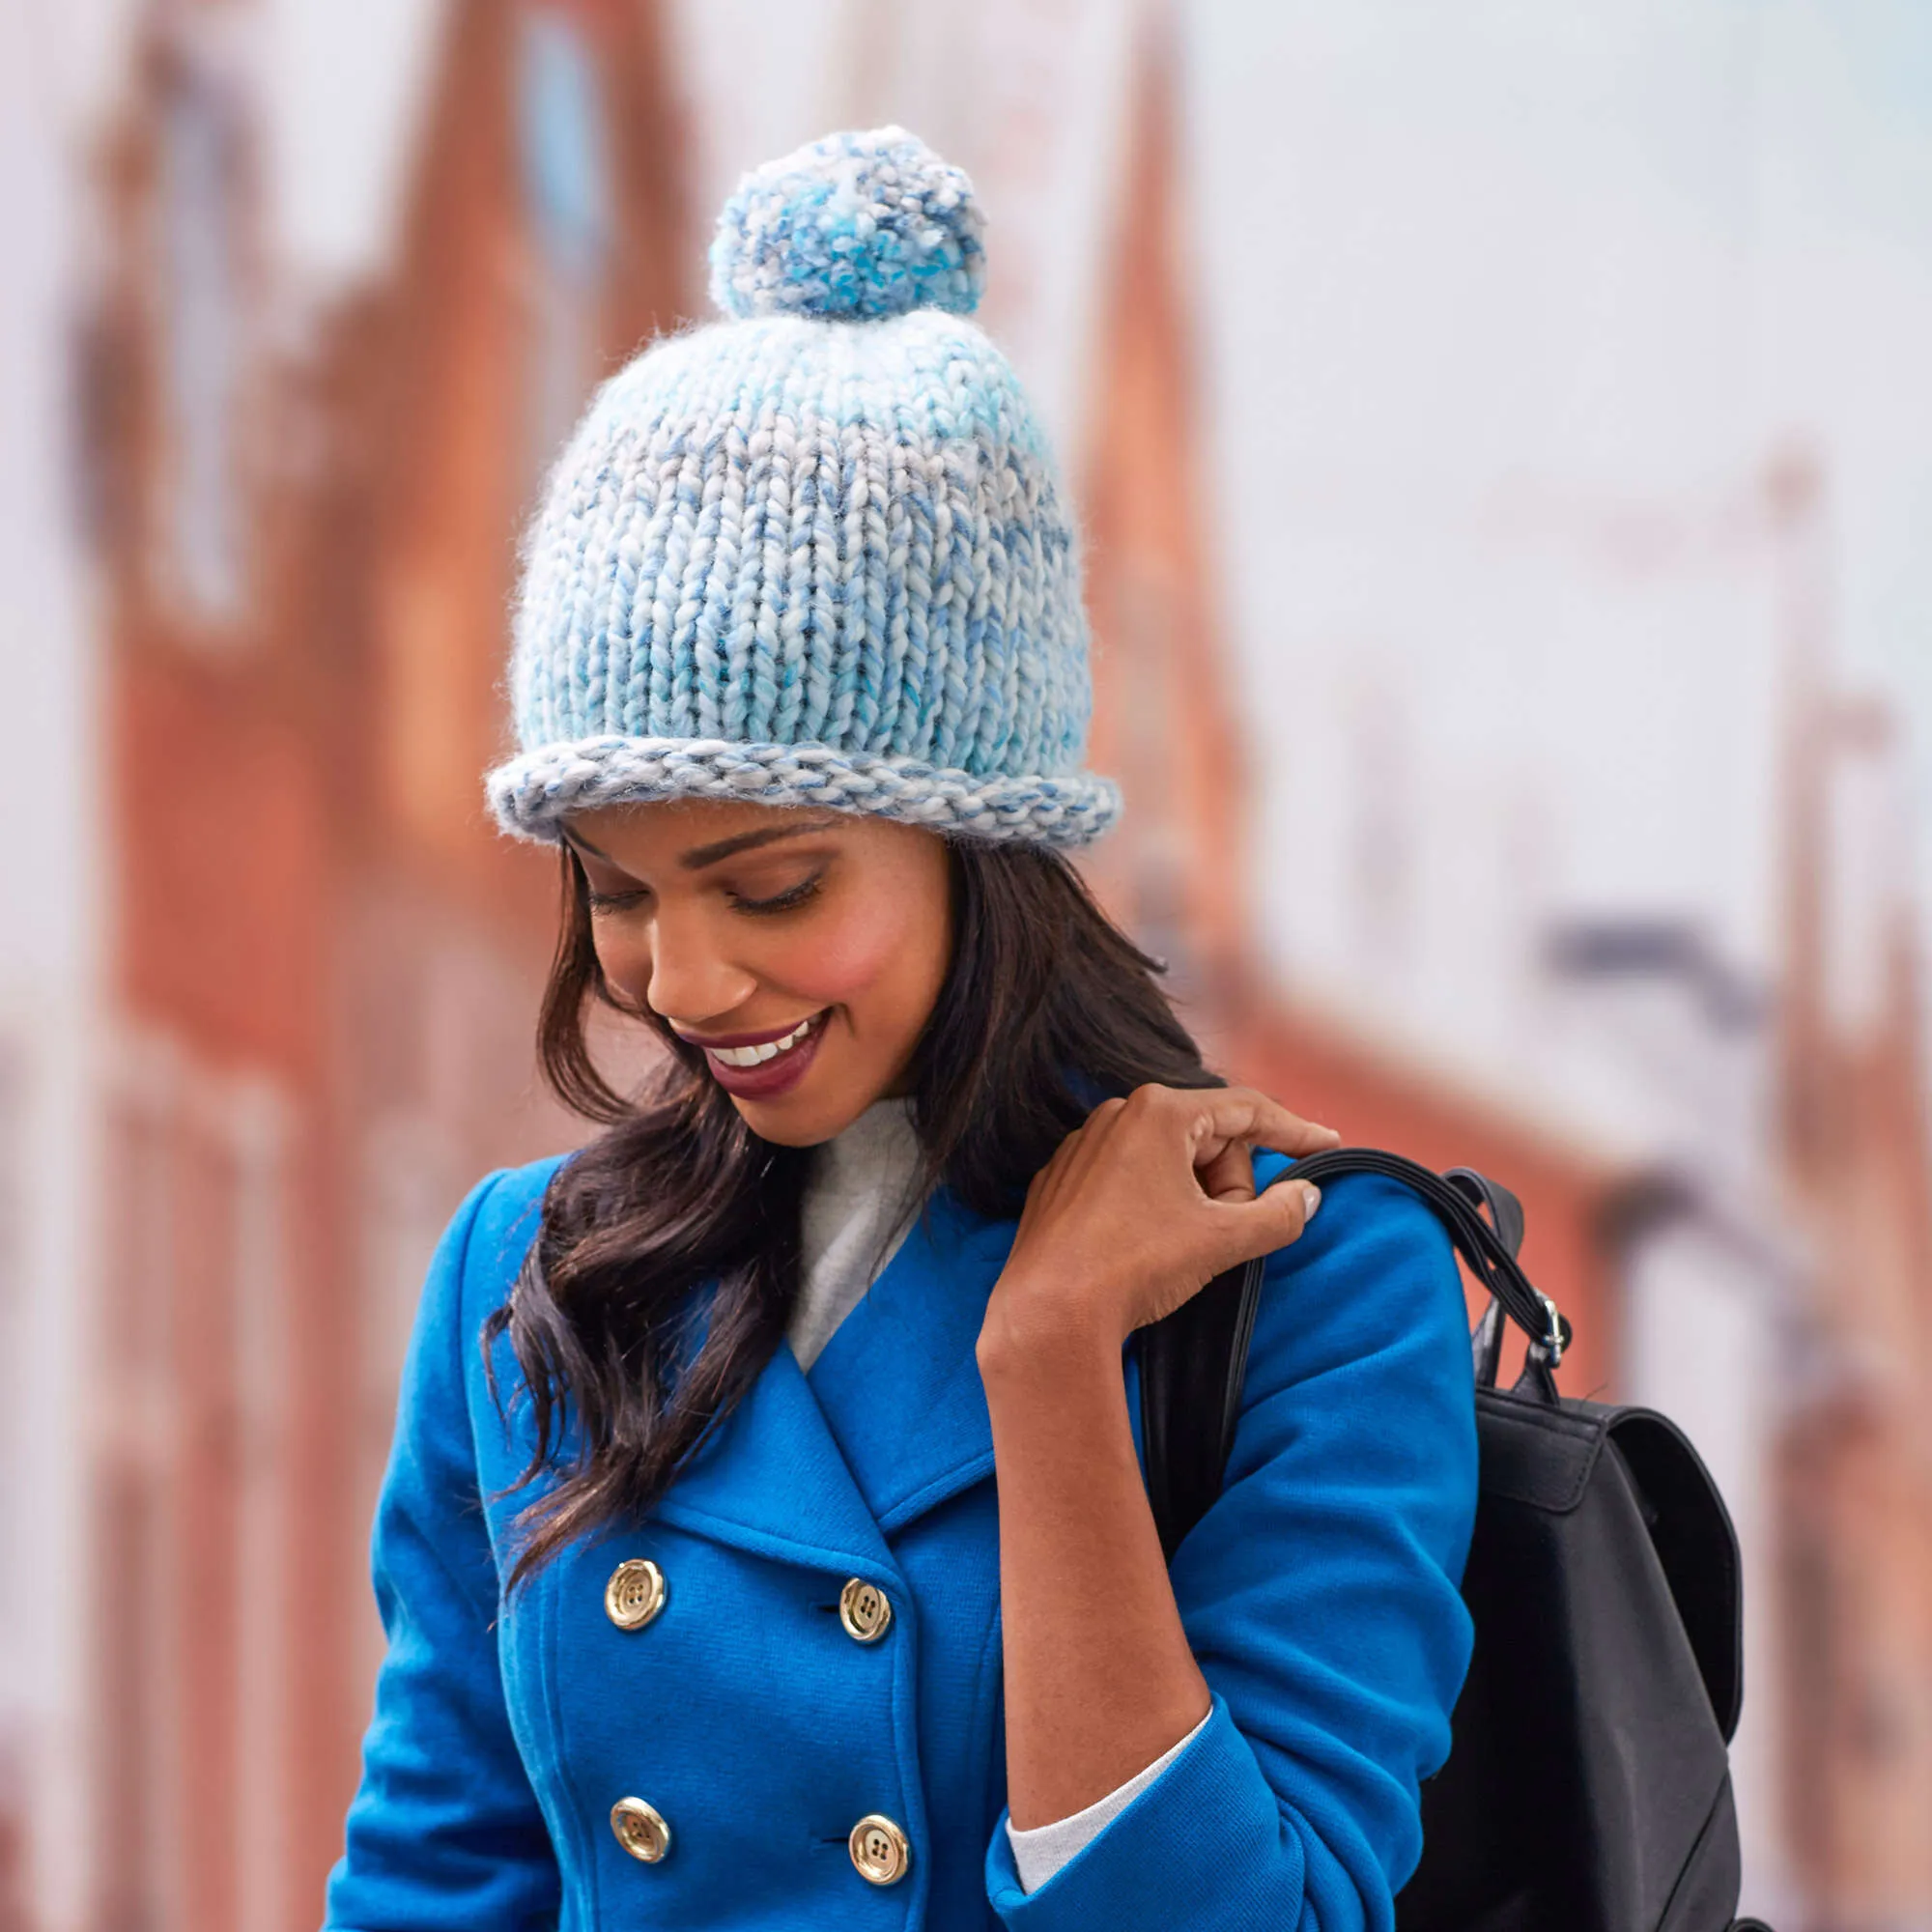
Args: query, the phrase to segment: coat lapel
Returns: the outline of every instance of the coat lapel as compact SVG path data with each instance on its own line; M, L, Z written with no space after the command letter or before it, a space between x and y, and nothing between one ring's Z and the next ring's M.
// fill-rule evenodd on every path
M781 1344L747 1396L694 1457L655 1511L664 1520L781 1560L872 1577L895 1574L889 1550L789 1347Z
M943 1187L937 1189L892 1262L831 1336L810 1373L810 1389L871 1518L888 1534L993 1471L990 1422L974 1350L988 1296L1010 1249L1018 1222L983 1220Z
M886 1536L993 1470L990 1424L974 1351L987 1298L1010 1248L1018 1222L978 1218L941 1186L881 1276L830 1337L808 1378L787 1344L780 1347L746 1398L687 1466L656 1511L664 1520L769 1556L862 1576L895 1574Z

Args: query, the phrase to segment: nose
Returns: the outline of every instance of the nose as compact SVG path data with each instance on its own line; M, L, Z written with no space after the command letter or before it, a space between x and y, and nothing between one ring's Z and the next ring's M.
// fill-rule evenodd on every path
M756 978L719 951L702 917L680 916L661 908L653 925L645 998L652 1010L685 1030L696 1032L716 1031L718 1022L744 1005L756 988Z

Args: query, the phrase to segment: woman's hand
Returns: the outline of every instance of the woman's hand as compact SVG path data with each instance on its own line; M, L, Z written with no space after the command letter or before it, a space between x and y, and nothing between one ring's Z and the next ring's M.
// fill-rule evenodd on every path
M1009 1333L1024 1348L1052 1331L1116 1350L1133 1330L1168 1315L1228 1267L1289 1244L1298 1236L1321 1198L1312 1183L1284 1182L1255 1195L1250 1151L1262 1145L1297 1157L1338 1144L1336 1130L1308 1122L1249 1087L1181 1090L1151 1084L1097 1105L1083 1125L1069 1134L1032 1183L1009 1258L990 1299L980 1343L982 1353Z

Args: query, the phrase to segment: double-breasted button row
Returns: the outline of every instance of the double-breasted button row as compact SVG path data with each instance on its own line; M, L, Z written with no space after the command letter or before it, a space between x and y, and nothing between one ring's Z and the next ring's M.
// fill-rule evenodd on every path
M668 1589L661 1568L649 1558L632 1558L619 1564L607 1582L604 1600L607 1616L620 1630L636 1631L649 1624L664 1608ZM883 1887L896 1883L910 1866L911 1849L903 1830L893 1819L875 1812L858 1820L847 1838L853 1867L869 1883ZM644 1863L658 1863L669 1853L671 1827L650 1804L629 1795L611 1806L611 1829L626 1853ZM852 1577L842 1587L838 1606L842 1629L858 1643L870 1645L884 1637L892 1621L892 1606L885 1593L864 1578Z
M910 1844L901 1827L887 1815L874 1813L858 1820L848 1836L848 1852L855 1869L869 1883L881 1887L893 1885L905 1875L911 1861ZM671 1846L671 1828L656 1808L641 1799L626 1796L613 1804L610 1815L612 1832L625 1853L641 1862L655 1864L666 1858Z
M607 1616L619 1628L631 1632L647 1626L663 1609L668 1593L662 1568L648 1558L633 1558L620 1563L607 1583L604 1600ZM891 1625L893 1613L889 1598L876 1585L855 1577L843 1584L838 1605L842 1629L857 1642L869 1645L883 1638Z

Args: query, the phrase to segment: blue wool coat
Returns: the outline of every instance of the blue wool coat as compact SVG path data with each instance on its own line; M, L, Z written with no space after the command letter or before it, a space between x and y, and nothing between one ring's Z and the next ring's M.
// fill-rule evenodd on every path
M535 1230L547 1163L485 1179L465 1203L438 1249L413 1334L374 1537L375 1584L389 1642L343 1857L328 1886L327 1926L372 1932L637 1928L926 1928L937 1932L1228 1932L1249 1927L1388 1927L1392 1896L1419 1858L1418 1782L1443 1760L1472 1633L1459 1591L1476 1499L1476 1441L1463 1298L1447 1236L1415 1195L1379 1176L1338 1177L1303 1237L1270 1258L1226 1488L1171 1566L1185 1630L1213 1694L1209 1721L1151 1786L1035 1893L1022 1892L1007 1840L994 1460L974 1342L1017 1223L977 1218L945 1189L806 1375L785 1347L649 1518L576 1545L507 1603L500 1590L512 1500L490 1501L526 1461L527 1410L501 1421L485 1384L478 1326L503 1299ZM617 1628L604 1607L611 1570L633 1556L655 1560L668 1586L664 1610L640 1629ZM879 1888L854 1868L847 1833L874 1812L897 1823L911 1849L905 1876ZM641 1863L614 1836L610 1811L625 1796L645 1800L671 1828L668 1855ZM855 1642L837 1612L841 1586L856 1577L886 1594L893 1617L881 1641ZM507 1344L498 1343L498 1379L517 1387ZM1288 1163L1257 1154L1263 1185Z

